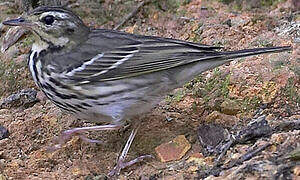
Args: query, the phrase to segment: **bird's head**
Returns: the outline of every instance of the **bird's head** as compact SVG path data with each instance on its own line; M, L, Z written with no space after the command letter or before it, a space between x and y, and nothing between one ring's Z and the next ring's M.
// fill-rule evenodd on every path
M46 43L51 46L61 47L66 46L71 46L75 45L85 39L85 38L89 32L89 28L84 24L80 18L71 11L67 9L60 7L47 7L38 7L22 17L2 22L5 25L16 26L20 26L24 28L28 29L33 32L36 36L38 42Z

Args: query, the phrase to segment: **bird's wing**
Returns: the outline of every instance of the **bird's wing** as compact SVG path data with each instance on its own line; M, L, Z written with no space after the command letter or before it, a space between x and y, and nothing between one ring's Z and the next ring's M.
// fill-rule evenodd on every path
M78 47L78 50L74 50L71 54L72 58L63 58L66 59L73 59L71 64L63 67L69 67L63 70L63 75L82 83L89 82L90 80L97 81L102 81L115 80L163 70L183 65L197 61L208 59L218 56L220 52L214 51L219 47L214 47L177 40L147 36L141 36L112 31L102 30L95 30L89 37L89 39Z

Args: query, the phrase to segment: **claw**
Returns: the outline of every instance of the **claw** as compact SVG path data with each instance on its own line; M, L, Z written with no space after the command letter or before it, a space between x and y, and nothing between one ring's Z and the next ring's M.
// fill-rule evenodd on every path
M117 165L108 173L109 178L110 177L119 175L121 170L132 165L137 163L140 162L144 161L147 158L155 158L151 155L145 155L138 157L135 159L128 162L118 161Z
M88 138L84 135L79 135L80 139L85 142L90 143L104 144L103 141L99 140L90 139Z

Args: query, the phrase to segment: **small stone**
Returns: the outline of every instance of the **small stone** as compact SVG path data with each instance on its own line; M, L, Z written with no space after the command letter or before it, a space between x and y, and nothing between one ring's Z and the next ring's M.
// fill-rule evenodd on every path
M43 102L41 101L46 101L48 99L46 95L41 91L38 91L37 94L36 98L40 101Z
M268 114L270 115L267 115L265 119L267 120L265 121L270 121L274 119L274 116L272 114Z
M271 139L270 137L270 141L276 144L281 144L285 141L287 137L286 138L287 134L285 133L279 133L275 134L272 134Z
M184 180L183 174L179 173L181 174L169 175L171 176L165 176L162 178L160 179L163 180Z
M199 170L199 167L197 166L190 166L187 171L191 173L194 173Z
M0 180L6 180L6 177L2 174L0 174Z
M213 166L212 165L214 164L214 159L216 159L212 156L209 156L204 159L204 160L206 164L207 165Z
M25 89L13 94L1 101L0 102L0 109L4 108L7 109L21 107L21 106L27 108L33 106L38 100L36 97L37 93L36 90L32 89Z
M9 134L8 130L4 127L0 125L0 140L4 139L9 137Z
M221 142L222 142L229 137L228 133L222 126L215 124L204 124L199 126L197 131L198 137L200 144L202 147L202 153L206 156L214 152L218 152L218 150L216 149Z
M299 166L295 166L293 169L293 172L295 176L300 176L300 165L297 165Z
M190 163L192 162L197 165L200 166L206 164L204 163L204 159L205 157L201 154L203 153L196 153L192 154L188 159L187 162Z
M224 114L217 111L215 111L213 112L206 117L206 122L210 123L223 124L228 126L232 126L236 124L238 120L239 119L234 116Z
M181 159L191 147L191 145L187 140L184 135L179 135L171 141L167 143L162 144L155 148L157 155L160 158L161 162L166 162L170 161L177 160Z
M241 107L238 103L232 100L228 99L227 99L220 105L221 109L221 112L228 115L235 115L240 111Z
M293 115L289 117L289 120L299 120L300 119L300 115Z
M269 152L273 152L273 153L277 151L277 146L275 145L270 145L270 147L268 149Z

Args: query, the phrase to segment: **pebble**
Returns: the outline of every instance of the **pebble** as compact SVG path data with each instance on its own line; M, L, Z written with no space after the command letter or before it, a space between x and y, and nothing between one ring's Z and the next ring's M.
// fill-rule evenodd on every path
M191 147L191 145L187 140L184 135L179 135L171 141L166 143L164 143L155 148L156 153L159 158L161 161L162 162L166 162L170 161L177 160L181 159L187 152Z
M4 139L9 137L9 134L8 130L4 127L0 125L0 140Z

